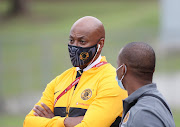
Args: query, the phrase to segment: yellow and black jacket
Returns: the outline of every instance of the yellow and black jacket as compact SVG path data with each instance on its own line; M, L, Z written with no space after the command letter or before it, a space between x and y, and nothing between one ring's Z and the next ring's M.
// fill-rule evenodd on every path
M48 106L54 113L55 117L51 119L42 117L38 117L33 115L34 111L32 110L26 117L24 121L24 127L64 127L64 121L65 117L69 117L84 116L84 118L80 124L76 125L76 127L110 127L115 120L116 120L117 125L120 119L116 119L119 115L121 118L123 109L122 100L127 97L127 92L119 87L115 78L116 74L115 68L109 63L98 67L92 68L84 72L83 73L77 86L75 90L72 88L65 94L60 98L54 106L54 102L58 95L65 89L75 80L76 76L76 72L77 72L75 67L69 69L63 73L59 76L58 76L48 84L40 100L36 105L41 105L40 103L42 102ZM105 57L102 57L101 61L106 61Z

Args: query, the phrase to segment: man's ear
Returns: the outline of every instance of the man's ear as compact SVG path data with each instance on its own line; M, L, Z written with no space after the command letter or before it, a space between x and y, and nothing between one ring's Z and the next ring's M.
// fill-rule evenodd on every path
M125 75L127 72L127 68L125 64L123 62L122 67L122 75Z
M101 38L98 44L99 46L100 44L98 52L99 54L101 52L103 47L104 47L104 43L105 39L103 38Z

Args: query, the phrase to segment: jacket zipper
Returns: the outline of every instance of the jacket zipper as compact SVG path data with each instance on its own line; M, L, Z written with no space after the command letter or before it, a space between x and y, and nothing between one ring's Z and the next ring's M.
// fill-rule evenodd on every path
M70 101L70 102L67 107L66 110L66 117L68 117L70 108L70 103L71 105L72 97ZM73 90L73 91L72 98L73 96L75 90Z
M69 111L69 105L66 109L66 117L68 117Z

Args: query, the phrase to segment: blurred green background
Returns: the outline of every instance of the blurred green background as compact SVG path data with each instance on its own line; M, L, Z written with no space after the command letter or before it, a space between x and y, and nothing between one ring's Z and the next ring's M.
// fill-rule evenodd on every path
M132 41L145 42L149 43L155 50L157 55L156 72L157 75L162 74L175 74L180 72L180 51L178 50L171 51L163 49L161 45L158 41L160 28L160 21L159 2L155 0L148 1L148 0L141 1L131 0L124 1L112 0L74 1L40 1L26 1L28 2L26 6L27 9L25 13L17 15L11 15L8 13L11 7L10 1L0 1L0 79L0 126L5 127L18 127L23 126L23 121L26 114L30 111L33 106L40 98L42 92L46 86L51 80L64 71L72 66L69 57L67 46L69 36L69 32L72 25L76 20L84 16L90 15L96 17L102 21L105 27L106 33L106 39L102 54L106 56L107 60L115 67L117 67L116 60L118 53L122 46ZM177 127L180 126L180 109L172 104L170 104L173 108L174 118ZM171 96L177 98L177 96Z

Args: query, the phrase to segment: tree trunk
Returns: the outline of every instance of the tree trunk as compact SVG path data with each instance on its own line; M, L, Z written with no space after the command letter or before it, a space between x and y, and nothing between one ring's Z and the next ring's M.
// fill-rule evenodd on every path
M13 16L22 15L26 14L28 9L27 8L27 0L10 0L10 5L9 16Z

